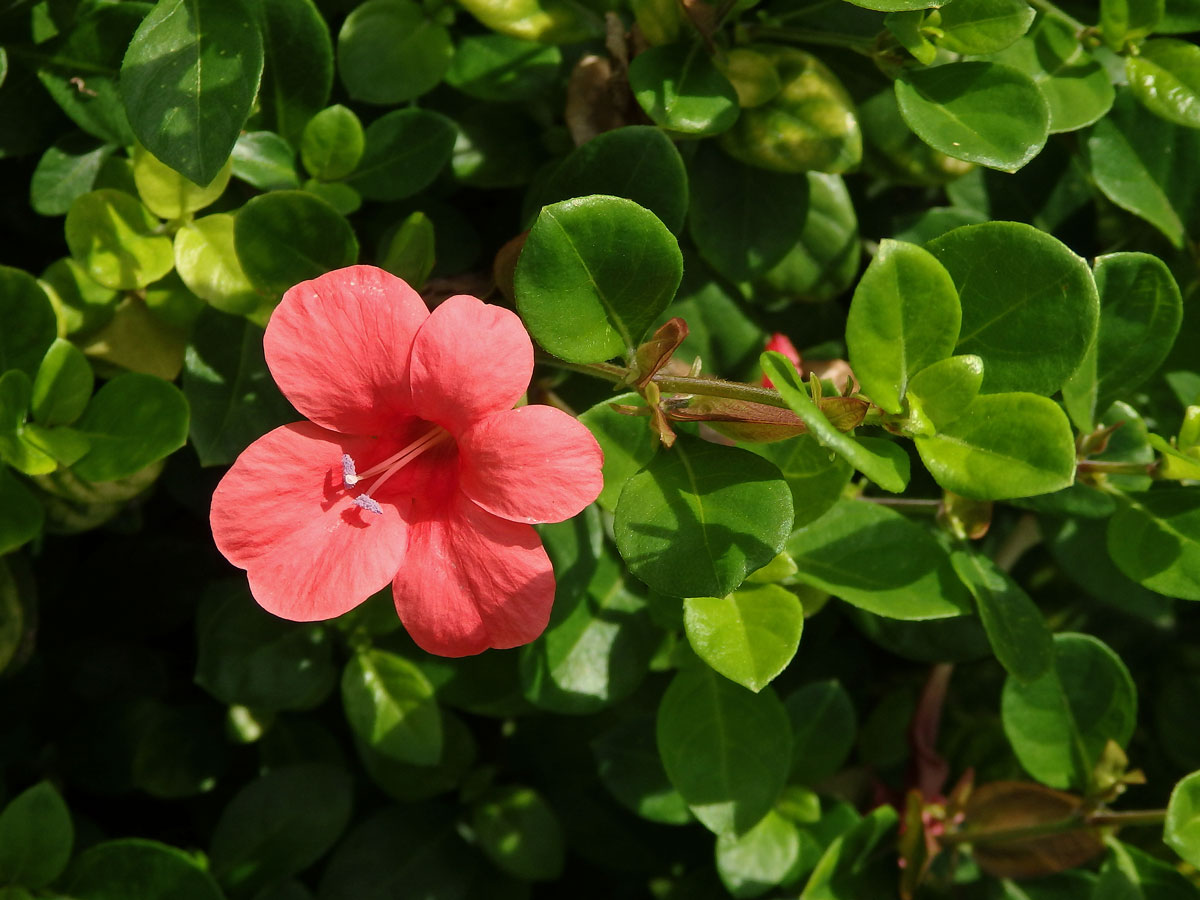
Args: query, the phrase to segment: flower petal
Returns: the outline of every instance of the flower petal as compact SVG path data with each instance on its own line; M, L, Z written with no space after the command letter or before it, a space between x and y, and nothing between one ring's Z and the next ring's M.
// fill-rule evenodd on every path
M482 508L505 519L526 523L562 521L576 514L597 498L603 486L602 473L603 454L593 435L582 423L560 410L542 404L501 411L471 425L458 437L462 491Z
M247 570L252 593L263 609L294 622L336 618L388 584L399 568L407 545L407 526L395 505L384 503L378 515L353 504L353 492L343 489L343 453L357 459L378 458L390 448L368 438L350 438L305 422L278 427L249 446L236 461L214 492L210 516L215 544L232 564Z
M491 413L511 408L527 388L533 369L532 343L518 316L511 311L465 295L455 295L437 307L422 326L413 344L410 366L413 411L423 418L441 425L457 434L471 422Z
M333 271L289 289L272 315L263 338L267 363L281 390L301 414L320 425L347 434L381 434L399 418L411 415L407 383L409 354L414 337L429 314L421 298L407 283L383 270L369 266L354 266Z
M434 514L412 523L406 560L393 581L393 593L398 614L414 641L428 652L445 656L467 656L491 648L510 648L537 639L548 623L555 587L552 567L536 532L528 525L513 523L488 514L457 491L448 505L430 509Z

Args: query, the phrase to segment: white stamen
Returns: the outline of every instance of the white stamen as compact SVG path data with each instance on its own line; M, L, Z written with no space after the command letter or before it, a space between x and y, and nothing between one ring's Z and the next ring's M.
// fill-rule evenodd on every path
M382 515L382 508L370 495L397 472L425 452L449 437L449 433L439 426L433 426L430 430L416 440L388 458L360 474L356 472L354 460L347 454L343 454L342 461L343 486L347 490L368 478L381 475L373 485L361 494L353 498L354 504L370 512Z

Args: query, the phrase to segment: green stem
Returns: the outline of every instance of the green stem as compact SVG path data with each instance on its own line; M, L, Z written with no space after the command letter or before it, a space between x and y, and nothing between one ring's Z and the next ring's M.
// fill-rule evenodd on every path
M1040 837L1078 830L1102 827L1120 827L1128 825L1159 825L1165 820L1166 809L1120 812L1099 812L1084 816L1076 816L1056 821L1023 827L991 830L976 830L968 829L943 835L938 840L944 847L959 844L989 844L1031 840Z
M1078 34L1088 30L1088 26L1073 17L1048 0L1028 0L1030 5L1048 17L1054 18L1070 26Z

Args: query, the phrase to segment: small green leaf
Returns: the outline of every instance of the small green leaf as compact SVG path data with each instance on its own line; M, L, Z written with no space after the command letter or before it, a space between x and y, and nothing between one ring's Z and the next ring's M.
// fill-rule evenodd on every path
M923 65L931 65L936 59L937 49L922 26L925 21L925 11L921 9L890 12L885 18L885 25L899 44Z
M35 421L44 426L69 425L81 415L91 398L94 384L94 376L90 365L81 351L68 341L59 338L51 345L38 370L32 388L31 408Z
M1001 701L1001 712L1004 730L1022 767L1038 781L1055 788L1088 788L1094 766L1109 739L1124 747L1132 734L1136 720L1137 698L1133 680L1121 659L1101 641L1087 634L1060 633L1054 636L1054 667L1041 677L1025 685L1010 675L1006 680Z
M171 239L161 232L160 223L138 200L123 191L103 189L82 195L75 200L67 214L65 226L66 241L73 258L84 267L88 275L101 285L118 290L141 289L160 279L172 270L174 263Z
M673 131L693 135L714 135L726 130L737 120L739 111L737 96L732 83L716 68L701 42L688 42L653 47L638 54L629 65L629 84L638 103L655 124Z
M760 361L763 369L792 410L807 425L809 432L820 444L836 453L885 490L895 493L902 492L907 485L909 476L908 456L895 445L881 441L871 447L837 430L822 413L800 383L798 374L793 364L780 354L773 352L763 353Z
M242 0L159 0L137 29L125 55L120 74L120 89L134 134L154 156L198 185L208 185L226 164L257 93L263 69L263 46L257 22Z
M458 42L452 64L446 75L446 83L471 96L484 101L505 102L531 100L549 90L557 78L562 62L562 52L555 46L495 33L465 36ZM610 190L600 191L579 191L575 196L591 193L615 193ZM601 139L612 131L596 136Z
M173 247L176 269L181 279L190 291L219 310L236 315L252 314L265 303L266 299L254 289L238 258L235 243L235 218L233 214L219 213L194 220L178 230L175 235Z
M794 513L793 529L803 527L821 516L833 506L841 496L853 473L852 467L838 455L823 447L811 435L801 435L793 439L766 444L750 445L746 448L771 461L778 467L792 494Z
M740 835L732 831L719 834L716 845L716 867L722 882L734 898L752 898L785 881L800 859L802 847L799 829L795 823L771 809L754 827Z
M1016 41L1025 34L1035 17L1035 10L1024 0L957 0L941 9L938 27L943 33L937 40L939 46L956 53L978 55L993 53L1003 49Z
M403 279L419 291L429 277L435 263L435 243L436 235L433 223L424 213L418 211L412 213L400 223L387 243L380 260L381 267Z
M241 134L232 152L232 175L251 185L266 191L298 188L300 183L295 164L295 151L285 139L273 132L255 131Z
M591 742L592 752L596 759L600 780L619 802L643 818L665 824L685 824L694 821L686 802L668 780L657 749L655 735L655 718L652 713L635 715L606 730Z
M787 549L799 567L796 579L826 591L854 605L884 617L906 620L921 620L958 616L970 611L970 596L955 576L948 555L926 529L887 507L860 500L842 500L817 521L797 531L787 540Z
M53 455L42 449L30 440L30 427L26 425L32 394L32 383L22 370L11 370L0 376L0 461L12 466L22 473L30 475L41 475L54 471L59 466Z
M570 44L603 35L603 20L586 5L561 0L466 0L461 5L474 17L489 29L498 33L525 40L542 42L548 44Z
M38 536L41 532L45 516L44 507L19 478L4 466L0 466L0 554L8 553Z
M1193 43L1169 38L1160 38L1143 42L1137 55L1129 55L1126 60L1126 70L1132 92L1152 112L1176 124L1192 128L1200 128L1200 48Z
M1172 791L1168 805L1166 819L1164 823L1164 841L1186 861L1194 866L1200 861L1200 772L1193 772L1177 783Z
M357 653L347 664L342 677L342 696L346 714L354 733L375 750L397 761L420 765L435 765L441 757L443 744L440 712L433 695L433 687L418 667L402 657L383 650L370 650Z
M755 694L722 677L706 666L692 666L677 673L663 696L658 710L657 741L662 763L671 782L689 804L695 816L714 833L745 833L766 815L784 787L791 762L791 735L786 711L771 688Z
M950 556L955 570L975 599L979 615L995 655L1010 675L1023 683L1029 683L1043 676L1053 663L1054 653L1051 634L1037 606L1019 585L987 557L957 549Z
M223 900L224 896L212 876L193 856L174 847L140 838L104 842L91 846L76 859L63 881L63 894L78 900L111 900L134 897L138 900Z
M67 866L74 840L74 830L69 810L59 794L49 782L42 781L13 798L0 813L0 883L15 884L34 889L43 887L56 879Z
M1106 43L1115 51L1121 51L1127 43L1144 38L1155 30L1164 13L1164 0L1100 0L1100 23L1101 33Z
M233 163L232 157L227 160L210 182L204 185L198 185L157 159L140 143L133 148L133 175L139 196L147 208L155 215L164 219L179 219L212 204L222 195L230 179Z
M1008 172L1016 172L1036 156L1045 144L1049 127L1049 110L1045 98L1029 76L1011 67L990 62L971 61L950 63L926 69L905 70L894 84L902 118L922 140L948 156Z
M953 353L959 332L961 310L953 280L936 258L920 247L885 239L856 287L846 324L846 340L850 364L867 397L887 411L899 415L910 377Z
M518 310L534 338L549 352L572 362L596 362L631 353L674 295L682 276L682 257L674 236L651 212L626 199L599 195L557 203L543 208L528 237L516 268L515 289Z
M633 574L655 589L672 596L724 596L736 588L749 573L768 563L782 550L793 520L790 492L772 464L754 454L680 435L670 451L660 451L643 470L628 481L616 507L614 526L617 547Z
M471 823L481 850L502 871L526 881L553 881L561 875L565 860L565 849L562 829L552 809L537 791L527 787L509 786L491 790L478 801L472 810Z
M941 429L960 417L970 406L977 396L983 380L983 361L977 356L968 354L949 357L932 364L914 375L909 384L908 397L920 407L921 414L926 417L935 429Z
M1123 573L1144 586L1161 594L1192 600L1200 600L1200 490L1195 487L1177 487L1123 495L1123 502L1109 523L1107 540L1109 555Z
M311 176L320 180L331 181L342 178L352 173L362 157L364 146L364 131L358 116L348 108L339 104L322 110L314 115L305 126L300 145L301 160Z
M450 66L454 51L449 31L428 17L420 5L410 0L367 0L354 8L343 24L338 36L337 59L339 76L353 99L380 105L394 105L414 99L434 88L443 78Z
M767 584L737 591L723 598L707 597L688 598L684 602L684 621L687 638L696 654L719 673L750 690L758 693L787 666L797 651L804 622L803 609L796 595L777 585Z
M439 113L419 108L408 108L388 112L373 121L366 129L364 150L358 166L345 182L368 199L387 201L402 199L418 192L431 184L452 156L458 130L452 121Z
M107 144L99 144L89 139L81 139L78 135L61 139L45 150L35 169L30 182L30 204L35 211L44 216L58 216L66 214L77 197L92 190L102 166L113 152L114 146Z
M0 322L5 323L0 330L0 374L12 369L20 369L33 380L45 355L56 338L56 321L55 310L45 292L36 280L23 270L0 265Z
M74 429L91 443L91 449L73 468L74 473L87 481L102 482L124 478L167 456L184 445L187 437L189 410L184 396L173 384L156 377L138 373L124 373L107 382L93 397Z
M252 198L238 212L235 219L234 240L237 257L246 275L257 289L270 295L278 296L297 283L355 263L358 253L358 242L348 222L327 203L303 191L277 191Z
M793 737L793 748L790 780L810 784L818 782L838 771L853 749L857 732L857 716L849 694L838 680L810 682L785 697L784 704L792 725Z
M263 115L277 136L294 143L299 142L306 121L328 104L333 78L333 48L328 26L321 13L311 0L258 0L255 4L265 52L265 62L258 99Z

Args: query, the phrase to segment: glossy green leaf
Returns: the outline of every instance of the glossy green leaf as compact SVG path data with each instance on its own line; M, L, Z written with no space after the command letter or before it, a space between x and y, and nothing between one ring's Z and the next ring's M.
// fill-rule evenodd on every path
M1186 861L1195 866L1200 858L1200 772L1193 772L1176 784L1171 793L1164 825L1164 841Z
M793 439L767 444L750 445L746 448L773 462L779 469L792 493L794 513L793 528L799 528L817 519L836 503L853 474L853 469L844 459L823 447L810 435L802 435Z
M325 202L302 191L278 191L252 198L237 213L234 230L234 243L238 260L250 282L259 290L270 295L280 295L296 283L354 263L358 254L358 242L348 222Z
M716 846L716 862L718 874L730 895L736 898L756 897L784 881L799 861L802 851L800 833L795 823L771 809L757 824L741 835L731 831L718 835Z
M1074 421L1084 430L1091 430L1094 417L1153 375L1168 356L1179 330L1183 312L1182 298L1171 272L1159 258L1145 253L1124 252L1099 256L1094 262L1094 275L1100 299L1100 318L1097 338L1076 373L1063 388L1064 399Z
M604 455L603 470L604 486L597 500L599 505L609 511L615 510L620 494L628 480L647 464L655 453L657 442L649 427L647 418L622 414L613 409L611 404L626 405L640 404L640 397L632 392L604 400L582 413L579 418L589 429L600 445Z
M252 896L256 890L301 872L327 852L344 831L350 819L353 783L347 773L329 765L306 764L279 767L244 785L224 809L213 830L209 856L214 875L229 891Z
M144 288L169 273L174 265L171 239L161 232L159 220L135 198L119 190L103 189L82 195L75 200L67 214L65 227L67 244L73 257L95 281L106 287L123 290Z
M347 664L342 676L342 697L347 717L354 732L372 748L397 761L420 765L433 765L441 758L443 744L440 712L433 695L433 687L418 667L404 658L383 650L368 650L356 654Z
M892 36L919 62L924 65L931 65L937 57L937 47L930 41L930 36L922 27L925 20L924 10L919 9L889 12L885 19L885 24Z
M676 132L693 135L714 135L726 130L737 120L739 111L737 96L732 84L714 65L703 44L695 41L653 47L637 55L629 65L629 84L638 103L655 124Z
M219 310L236 315L249 314L264 305L266 298L257 292L244 271L238 258L235 246L235 216L225 213L218 213L195 220L180 228L175 235L173 247L176 269L183 282L191 292Z
M258 98L263 115L276 134L291 142L299 142L305 123L328 103L333 80L333 48L328 26L312 0L258 0L255 4L264 49L265 61Z
M467 35L457 44L453 61L446 75L447 83L459 90L480 100L500 102L530 100L546 92L558 76L563 57L558 47L502 34ZM607 191L581 191L578 195L597 192L615 193Z
M909 473L908 457L895 445L882 441L874 445L865 444L837 430L822 413L799 380L795 367L781 354L769 352L761 356L762 368L791 409L807 426L810 434L823 446L831 450L884 489L894 493L902 492L908 483Z
M224 896L209 872L191 855L168 845L144 839L125 839L103 842L90 847L76 859L63 881L62 887L67 896L81 900L222 900Z
M364 131L358 116L347 107L338 104L322 110L310 118L304 129L300 145L300 155L305 168L313 178L329 181L340 179L354 171L362 156L364 148Z
M668 779L656 746L654 715L648 713L632 717L607 730L591 741L591 748L596 760L600 780L619 802L643 818L665 824L685 824L693 820L687 804Z
M1139 54L1127 56L1126 69L1130 87L1137 99L1158 116L1185 127L1200 128L1200 47L1186 41L1167 38L1160 38L1143 42Z
M42 781L11 799L0 814L0 882L34 888L44 887L60 875L68 863L74 840L74 830L69 810L59 794L49 782Z
M672 141L660 129L649 126L627 126L602 133L576 149L554 169L553 173L533 190L525 205L531 217L543 206L557 201L596 194L624 197L650 210L675 234L682 229L689 202L688 175L679 152Z
M30 181L30 204L35 211L44 216L63 216L77 197L92 190L102 166L116 148L108 144L98 144L94 141L68 138L60 140L46 149L39 161Z
M471 730L459 717L443 709L442 718L444 740L442 757L435 766L401 763L376 751L360 740L354 740L355 748L369 777L387 795L403 803L408 804L449 792L460 786L477 761L478 747Z
M1173 865L1146 853L1129 844L1113 839L1108 842L1109 855L1102 866L1092 894L1092 900L1184 900L1194 895L1196 886Z
M914 439L922 460L939 485L946 489L970 498L995 500L1032 496L1060 490L1073 484L1076 463L1074 437L1070 423L1061 408L1049 399L1028 393L980 394L963 414L930 436L918 436Z
M457 133L453 122L436 112L415 107L388 112L373 121L366 129L363 155L353 174L345 182L369 199L384 201L398 200L416 193L431 184L451 157Z
M1154 31L1164 12L1164 0L1100 0L1100 29L1105 42L1114 50L1120 51L1126 43L1144 38Z
M1032 78L1016 69L992 62L971 61L950 63L932 68L905 71L894 83L902 118L922 140L948 156L1008 172L1016 172L1036 156L1045 144L1049 127L1049 107Z
M31 411L36 422L44 426L69 425L81 415L91 398L94 384L94 378L91 367L83 353L71 343L60 338L51 345L38 370L32 386Z
M31 378L35 377L43 358L55 339L56 331L55 311L45 292L34 278L23 270L0 265L0 321L5 325L0 331L0 374L11 369L19 369Z
M211 204L219 198L226 188L232 173L232 158L228 159L209 183L198 185L161 162L139 144L133 148L133 177L141 200L154 215L164 219L177 219L191 214Z
M209 184L227 162L257 93L263 68L263 46L257 22L243 0L159 0L137 29L121 65L120 89L134 134L154 156L198 185Z
M73 427L91 443L91 451L72 467L75 474L88 481L102 482L125 478L168 455L183 446L187 437L189 415L187 401L175 386L159 378L138 373L125 373L115 377L102 386Z
M926 367L951 355L958 339L961 311L953 280L936 258L920 247L884 239L855 291L846 323L846 341L851 366L865 394L886 411L898 414L911 377Z
M1029 683L1043 676L1053 664L1054 654L1051 634L1037 606L1019 584L987 557L957 549L950 556L955 570L975 599L978 613L996 657L1012 677L1023 683Z
M498 33L525 40L538 41L549 44L570 44L603 35L603 20L587 6L559 0L466 0L461 4L474 17L489 29Z
M527 881L551 881L560 877L565 861L565 849L561 827L552 809L537 791L527 787L509 786L494 789L480 798L472 811L471 824L482 851L502 871Z
M529 235L515 271L516 306L535 340L549 352L572 362L596 362L631 353L673 297L682 277L682 257L674 236L652 213L627 199L599 195L561 202L543 208Z
M937 42L939 46L956 53L977 55L993 53L1003 49L1021 38L1033 22L1035 11L1025 0L957 0L941 8L938 26L942 33Z
M735 161L711 147L702 146L691 161L690 174L692 200L689 219L689 232L701 255L717 272L735 283L744 282L764 275L787 256L802 237L809 198L809 182L803 175L771 172Z
M241 133L232 153L232 175L261 190L282 190L298 188L300 183L295 164L295 152L287 141L276 133L259 131Z
M804 623L804 611L796 595L778 585L767 584L742 589L724 597L695 597L684 600L684 620L687 639L699 657L719 673L746 688L757 693L784 670L797 651Z
M32 398L32 382L21 370L11 370L0 376L0 461L12 466L22 473L30 475L42 475L54 471L58 465L55 456L31 441L32 428L26 424Z
M672 596L724 596L736 588L748 574L771 561L782 549L793 520L790 492L773 465L755 454L680 435L672 449L660 451L643 470L628 481L617 504L614 525L617 547L633 574L655 589Z
M874 809L850 828L835 838L828 846L815 867L801 895L802 900L839 900L852 897L864 884L867 865L877 844L897 825L898 815L895 807L885 804Z
M401 222L387 242L380 259L380 267L403 279L419 291L429 277L435 263L435 248L436 234L433 222L423 213L418 211L412 213Z
M920 413L936 429L944 428L964 413L976 398L983 381L983 363L979 356L966 354L949 357L926 367L914 375L909 383L908 394L910 402L920 408Z
M5 466L0 466L0 553L7 553L38 536L41 532L45 516L43 506L25 484Z
M826 591L854 605L885 617L906 620L922 620L961 615L970 611L970 596L955 576L948 555L926 529L887 507L860 500L842 500L817 521L793 533L787 542L787 550L796 562L798 580Z
M781 702L770 687L755 695L704 666L693 666L677 673L660 702L657 723L657 744L667 775L701 822L714 833L745 833L766 815L784 787L791 761L791 737L788 717Z
M1190 600L1200 600L1200 491L1193 487L1174 487L1161 490L1127 494L1109 524L1107 538L1109 554L1120 570L1131 579L1158 593Z
M927 244L927 249L944 265L957 286L962 307L962 324L955 353L979 355L984 363L983 392L1024 391L1047 395L1056 392L1079 366L1096 333L1100 299L1087 263L1054 237L1028 225L1012 222L991 222L955 229Z
M1001 703L1001 714L1005 733L1021 766L1037 780L1054 788L1087 787L1091 781L1093 767L1109 739L1123 746L1128 742L1136 722L1137 697L1133 680L1121 659L1099 639L1083 634L1061 633L1054 636L1054 667L1041 677L1025 685L1010 676L1005 683Z
M355 99L373 104L392 105L409 101L429 91L441 81L449 68L454 51L450 35L446 28L428 17L420 5L410 0L367 0L354 8L343 24L338 36L337 59L339 75L349 94Z
M857 716L849 694L837 679L809 683L787 695L784 702L792 726L793 748L790 780L810 784L818 782L840 770L853 748L857 731Z

